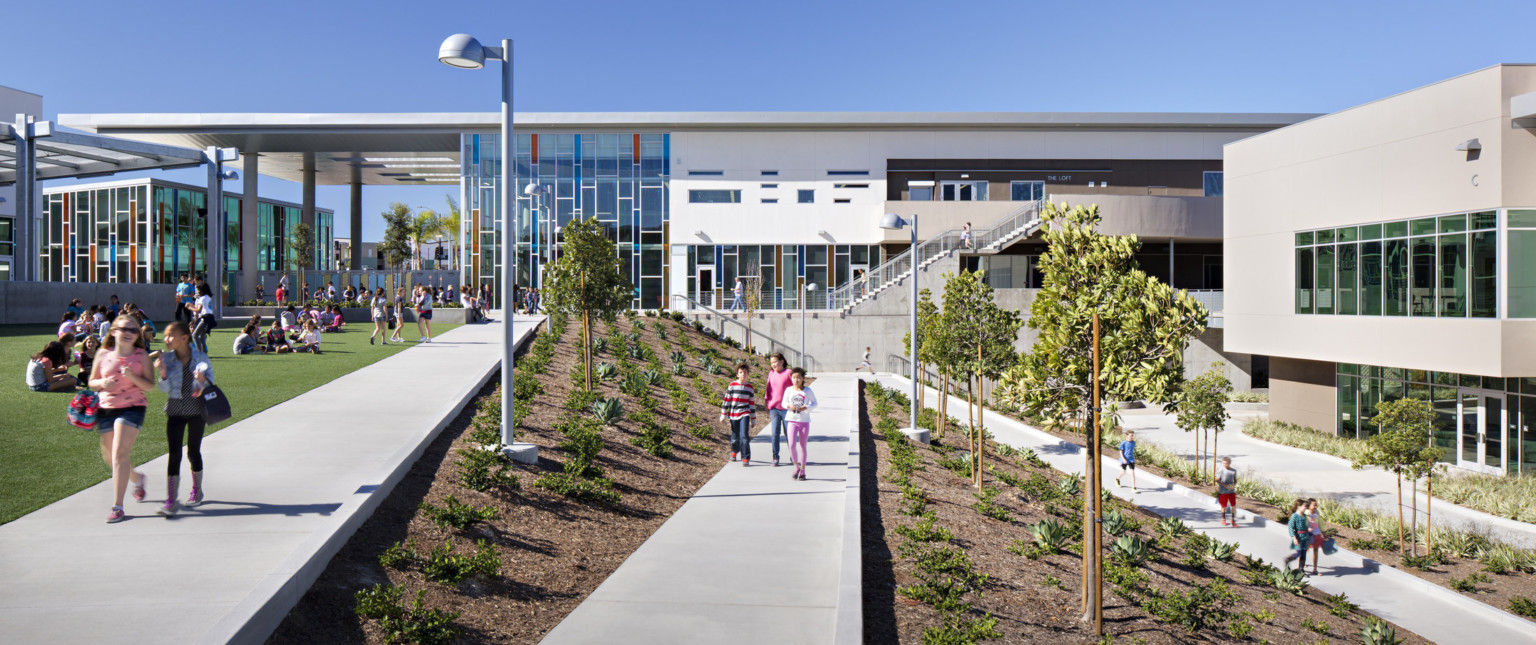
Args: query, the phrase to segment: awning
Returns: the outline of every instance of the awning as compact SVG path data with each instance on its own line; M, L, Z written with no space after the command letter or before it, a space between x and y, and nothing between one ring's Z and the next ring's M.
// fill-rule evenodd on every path
M129 140L50 127L48 133L34 138L36 180L91 177L144 169L168 169L199 166L203 163L202 150ZM14 184L17 179L17 140L13 126L0 123L0 185Z

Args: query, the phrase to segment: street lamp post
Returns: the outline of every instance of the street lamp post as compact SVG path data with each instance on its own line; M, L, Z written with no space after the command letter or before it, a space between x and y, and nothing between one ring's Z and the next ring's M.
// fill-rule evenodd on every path
M909 221L895 213L887 213L881 219L880 228L890 230L899 230L903 228L909 228L911 232L910 260L911 270L910 280L912 281L910 335L911 342L910 357L912 389L911 396L911 424L908 429L912 435L920 435L922 443L927 443L925 431L918 427L918 390L919 386L917 317L918 313L918 292L917 275L918 259L917 216L913 215Z
M553 234L546 235L545 224L535 218L537 229L535 235L540 247L539 277L538 286L541 290L544 286L542 278L544 270L549 263L553 261ZM534 198L538 217L543 218L552 229L553 225L553 220L550 213L545 212L543 197L551 192L550 188L534 183L528 183L524 189L524 194Z
M513 358L516 334L511 305L512 280L509 274L514 268L513 238L514 204L512 177L513 164L511 139L513 134L512 111L513 76L511 39L502 39L500 47L484 46L469 34L454 34L443 41L439 53L439 61L454 68L482 69L488 56L501 62L501 134L499 144L501 166L498 190L502 219L501 232L502 302L505 316L501 378L501 442L510 458L523 463L537 463L537 448L531 444L515 444L513 434Z
M802 333L800 353L800 361L802 367L807 367L806 352L806 337L805 324L807 304L806 299L808 293L813 292L817 289L816 282L802 285L802 291L800 299L802 327Z

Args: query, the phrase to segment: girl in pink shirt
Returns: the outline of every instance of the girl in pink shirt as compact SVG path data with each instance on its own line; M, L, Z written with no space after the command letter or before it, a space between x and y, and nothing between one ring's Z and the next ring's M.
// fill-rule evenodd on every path
M133 497L137 501L144 501L147 478L145 474L133 470L132 449L144 422L147 402L146 391L156 387L156 376L150 365L154 357L149 355L139 322L132 316L120 316L113 323L102 349L97 355L90 375L89 386L97 391L99 398L98 428L102 458L112 467L114 502L105 521L112 523L124 520L123 502L130 476L134 481Z

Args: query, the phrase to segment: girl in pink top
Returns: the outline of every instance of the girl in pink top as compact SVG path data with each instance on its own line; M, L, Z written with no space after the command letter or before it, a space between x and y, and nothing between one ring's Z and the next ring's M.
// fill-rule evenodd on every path
M138 321L132 316L120 316L113 323L102 349L97 355L90 375L89 386L98 392L100 408L98 418L101 454L113 471L114 503L106 519L109 524L124 519L123 501L130 478L134 481L133 497L137 501L144 501L147 476L133 470L132 449L144 422L147 402L146 391L156 387L156 376L150 364L154 357L150 355Z

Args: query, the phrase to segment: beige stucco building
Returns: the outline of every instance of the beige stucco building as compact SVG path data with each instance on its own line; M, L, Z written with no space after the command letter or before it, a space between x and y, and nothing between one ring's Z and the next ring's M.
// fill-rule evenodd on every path
M1376 402L1411 396L1432 401L1440 417L1434 440L1452 464L1491 472L1536 472L1536 279L1536 65L1499 65L1231 143L1225 147L1225 336L1227 351L1271 356L1271 417L1353 436L1367 436L1376 430L1368 421Z

